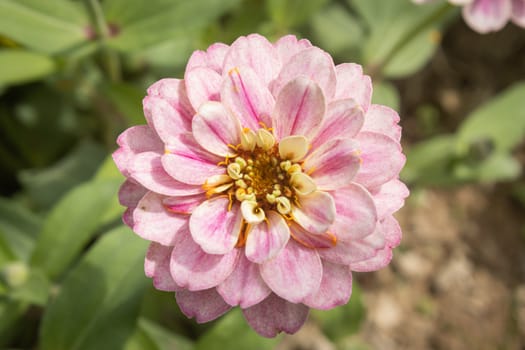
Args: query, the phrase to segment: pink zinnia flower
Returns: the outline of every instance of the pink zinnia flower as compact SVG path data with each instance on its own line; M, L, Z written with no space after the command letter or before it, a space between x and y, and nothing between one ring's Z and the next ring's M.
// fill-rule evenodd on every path
M483 34L502 29L506 24L510 20L517 25L525 28L525 0L449 0L449 2L455 5L463 5L462 14L465 21L471 28L478 32ZM434 1L432 0L412 0L416 3L424 3Z
M398 114L387 106L371 105L372 83L357 64L334 64L330 55L306 41L287 35L274 44L255 34L237 39L232 45L214 44L205 51L195 51L187 64L184 79L162 79L151 86L143 102L147 125L130 127L118 137L119 148L112 157L127 179L120 191L120 202L127 207L123 219L138 235L152 242L146 256L145 269L157 289L174 292L182 312L200 322L212 321L234 306L240 306L248 323L263 336L272 337L281 331L293 334L305 321L309 308L328 309L347 303L351 295L352 271L373 271L386 266L401 238L401 229L392 214L402 206L409 190L397 179L405 160L399 141L401 134Z

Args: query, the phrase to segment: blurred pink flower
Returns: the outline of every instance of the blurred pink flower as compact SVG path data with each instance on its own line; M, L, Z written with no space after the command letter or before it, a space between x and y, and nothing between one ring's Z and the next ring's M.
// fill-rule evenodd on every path
M126 129L118 138L119 149L113 154L114 161L127 179L119 193L121 204L128 207L122 219L140 236L152 242L146 256L145 270L157 289L174 292L182 312L200 322L212 321L236 305L242 308L246 320L259 334L271 338L281 331L293 334L305 322L309 308L330 309L348 302L352 286L352 271L373 271L386 266L392 258L392 249L400 243L401 229L392 214L402 206L409 190L397 179L405 160L400 144L399 115L389 107L371 104L372 82L359 65L346 63L335 66L330 55L306 41L287 35L273 44L260 35L254 34L236 40L232 45L214 44L205 51L195 51L188 62L183 80L162 79L151 86L143 102L147 124Z
M449 0L450 3L463 6L462 13L464 19L471 28L478 32L483 34L502 29L506 24L510 20L517 25L525 28L525 0ZM414 0L412 1L419 4L433 1L435 0Z

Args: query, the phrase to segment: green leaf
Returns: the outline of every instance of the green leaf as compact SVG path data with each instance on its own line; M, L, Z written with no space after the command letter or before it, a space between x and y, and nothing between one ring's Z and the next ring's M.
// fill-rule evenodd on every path
M511 155L504 153L492 153L489 157L479 162L472 164L469 162L462 162L456 165L454 169L454 175L459 179L466 181L475 181L483 183L488 183L498 181L509 181L518 178L521 173L521 164Z
M49 306L43 318L40 336L40 350L105 350L121 349L135 328L143 293L149 282L144 276L143 265L147 242L138 237L126 227L122 226L104 235L84 257L77 267L68 274L56 299Z
M455 151L455 144L456 140L455 135L440 135L414 145L407 150L407 161L405 166L401 173L401 177L404 181L421 185L450 185L457 184L459 179L455 178L452 170L456 158Z
M116 0L104 1L103 6L106 17L111 26L115 28L116 33L108 42L109 46L123 52L133 52L163 42L171 38L189 35L211 23L220 16L239 4L240 0L142 0L138 1Z
M5 348L9 342L11 338L15 335L15 331L18 322L28 308L28 304L24 302L2 298L0 301L0 347Z
M25 281L22 285L16 287L9 291L8 296L9 298L36 305L45 306L47 303L51 286L50 282L42 272L37 269L31 269Z
M108 84L104 85L103 90L104 95L108 98L120 115L120 117L126 121L128 125L146 124L143 112L142 101L147 91L138 88L129 84L119 83L114 84Z
M0 5L0 33L29 48L45 53L53 54L79 45L87 41L86 28L88 27L89 21L82 5L78 2L63 0L44 1L40 0L1 0Z
M2 249L9 253L13 259L24 261L28 261L34 246L36 238L41 229L42 220L26 208L14 200L10 199L0 198L0 245L2 245Z
M39 236L31 261L31 265L42 269L52 279L60 276L95 233L100 226L106 212L113 204L112 200L116 195L120 181L114 180L89 182L70 191L52 210L44 222L42 231Z
M462 155L467 154L473 145L487 142L491 143L495 152L508 152L513 149L516 145L523 141L525 133L525 110L524 106L525 96L525 83L523 82L509 88L474 111L461 125L457 133L457 152Z
M6 50L0 50L0 86L5 86L24 83L40 79L53 73L55 69L55 64L52 59L45 55L38 53L15 49L8 49Z
M140 317L134 333L128 340L125 346L124 350L193 350L193 344L191 341L180 335L176 334L145 318Z
M369 71L381 71L385 76L394 77L400 77L414 72L422 67L432 55L439 43L440 34L439 33L440 27L451 12L452 6L440 3L417 6L406 0L391 0L387 2L380 0L355 0L353 3L363 15L368 23L370 35L363 48L363 59ZM372 12L384 4L384 8L380 9L376 15Z
M358 331L365 316L365 308L362 301L361 291L356 282L354 281L352 288L352 295L348 304L327 311L319 310L311 310L311 316L320 324L323 331L330 339L334 341Z
M391 83L387 81L382 81L378 82L374 82L373 86L373 90L372 103L376 104L380 104L388 106L397 111L399 111L400 107L400 100L399 93L396 87Z
M221 318L212 329L206 332L196 343L195 350L221 350L225 349L236 350L242 350L246 349L255 350L272 349L280 341L280 336L272 339L262 337L252 330L246 322L240 309L236 308Z
M36 205L41 208L49 208L63 196L64 194L75 186L90 179L106 155L106 151L102 146L90 141L83 141L77 145L74 149L58 162L47 168L35 170L25 170L19 173L19 179L22 185Z
M311 0L307 1L297 0L266 0L267 10L270 16L270 17L281 31L286 30L299 25L305 22L321 8L328 0Z
M362 40L363 32L362 28L355 17L347 11L340 4L334 3L314 15L311 23L314 36L322 48L333 54L343 53L347 50L357 46Z

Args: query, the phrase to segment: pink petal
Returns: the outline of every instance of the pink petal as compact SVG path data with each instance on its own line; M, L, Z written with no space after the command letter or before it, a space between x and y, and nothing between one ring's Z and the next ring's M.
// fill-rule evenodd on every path
M307 297L304 301L306 305L312 308L324 310L328 310L338 306L346 304L350 299L352 291L352 277L351 270L346 266L335 264L325 261L323 261L323 276L319 290L315 293Z
M404 155L401 151L401 147L398 142L382 134L370 132L360 132L356 138L360 145L362 151L361 156L362 162L361 167L354 181L362 184L370 188L379 186L398 176L400 171L405 163L406 159Z
M345 187L331 193L335 203L337 215L333 225L330 227L330 231L334 233L340 240L350 240L359 239L369 235L373 232L376 226L377 218L377 212L374 200L368 191L363 187L357 184L353 183Z
M229 211L230 202L228 198L216 197L204 202L194 209L189 222L192 236L195 242L200 245L205 252L211 254L225 254L233 250L237 242L241 230L242 220L242 215L239 204L233 205Z
M188 62L186 67L186 71L192 70L193 68L200 67L205 67L210 68L220 74L222 73L222 68L225 56L229 50L229 46L222 43L216 43L207 48L206 52L200 50L193 52Z
M398 124L400 119L396 111L386 106L378 105L373 104L369 109L365 116L364 124L362 130L363 131L369 131L382 134L390 137L396 141L399 142L401 138L401 128Z
M136 155L143 152L155 152L161 154L164 150L164 146L156 133L148 125L140 125L131 127L121 133L117 139L117 144L121 147L112 154L113 160L121 173L128 178L129 175L129 169Z
M262 81L266 85L274 79L280 71L281 67L277 52L271 43L267 39L260 35L256 34L252 34L245 37L243 36L237 39L231 46L229 51L224 60L223 72L227 72L236 67L248 66L254 70L257 75Z
M242 126L256 130L262 126L258 123L263 122L266 126L271 126L271 113L275 103L274 99L267 87L250 67L237 67L230 70L224 80L221 90L221 100L241 122Z
M290 233L293 239L297 242L306 247L311 249L322 248L331 248L337 244L337 238L333 233L327 232L316 234L310 233L300 226L294 223L292 223L290 227Z
M118 195L119 201L120 204L127 207L136 207L141 198L148 192L144 187L132 180L126 179L124 183L120 187Z
M283 331L288 334L292 334L298 331L305 322L310 309L302 304L293 304L273 294L260 303L247 309L242 310L248 323L256 332L265 337L271 338Z
M312 149L316 149L324 143L339 138L351 138L357 134L363 125L364 121L364 116L362 108L352 99L347 99L343 100L339 100L329 104L327 108L327 112L320 129L319 129L317 134L311 141Z
M123 223L132 229L134 225L133 218L133 212L135 208L133 207L131 208L127 208L122 215L122 219Z
M316 131L319 127L323 119L326 107L324 97L321 89L315 82L305 77L298 77L287 84L281 91L278 96L273 114L273 120L274 132L278 139L293 135L302 135L308 137L315 135Z
M404 200L409 196L409 191L405 184L396 178L389 181L381 186L379 190L374 192L373 195L379 218L381 219L387 216L392 214L397 211L404 205Z
M194 111L188 98L185 85L183 80L170 78L165 78L156 82L149 87L147 91L149 96L158 97L166 101L179 113L181 117L190 122L194 114Z
M254 263L261 263L274 257L279 253L288 242L290 235L290 229L281 215L273 211L268 211L265 216L268 220L256 225L251 226L247 233L248 237L246 243L245 253L247 258Z
M191 126L190 122L182 117L176 109L175 109L166 101L157 97L146 96L143 101L144 113L157 134L166 146L163 148L170 148L170 145L176 144L180 134L191 131Z
M314 180L318 188L322 190L334 190L348 185L359 171L361 164L361 159L359 153L358 144L354 141L350 139L335 139L324 143L306 158L304 165L304 169Z
M208 199L204 193L189 196L169 197L163 199L163 205L169 212L177 214L184 214L188 215L192 213L195 208L206 200Z
M274 258L260 265L260 270L262 278L274 293L287 300L294 303L300 302L307 296L318 290L322 276L322 267L320 258L316 250L306 248L290 240L284 249Z
M191 291L202 290L214 287L223 282L233 271L238 260L239 250L235 249L224 255L208 254L201 249L199 245L194 242L189 232L185 235L181 235L174 246L173 251L171 256L170 267L172 277L178 285Z
M512 21L517 25L521 27L525 28L525 0L512 0Z
M164 291L179 291L181 289L175 282L171 276L169 265L171 253L173 248L168 246L164 246L158 243L152 242L149 247L146 256L144 266L146 276L153 279L153 284L156 289Z
M195 140L192 135L188 133L179 136L179 141L177 146L172 147L169 151L162 156L162 164L166 172L175 179L181 182L192 185L202 185L211 175L225 174L225 168L217 165L221 158L204 151Z
M272 83L272 91L275 96L279 96L283 88L292 81L299 77L305 77L314 81L321 89L324 96L330 100L334 95L336 87L336 74L334 64L330 55L317 47L312 47L300 51L290 59L283 67L276 81Z
M350 266L350 270L358 272L367 272L376 271L381 269L387 266L390 262L393 256L392 249L388 247L386 247L376 252L374 256L368 259L353 263Z
M252 263L242 254L240 254L239 261L234 270L228 278L217 287L218 292L229 305L234 306L239 305L242 309L247 308L259 303L267 297L272 292L261 278L258 264Z
M292 216L294 220L306 230L315 234L325 233L334 221L336 213L335 203L331 195L325 192L320 191L316 191L311 194L299 197L300 207L293 206L292 211Z
M240 143L240 125L238 120L228 112L222 104L217 102L208 102L203 104L194 118L192 124L192 128L194 136L197 141L203 148L212 153L224 157L233 154L231 148L227 145L236 145Z
M299 52L308 48L312 47L312 44L306 39L302 39L298 40L294 35L287 35L280 38L274 45L278 53L280 60L283 64L288 63L291 57Z
M399 224L397 220L391 214L382 219L379 223L382 233L384 234L387 246L393 248L399 245L402 237L402 232Z
M231 306L224 302L224 301L214 288L197 291L189 291L187 290L177 291L175 295L177 303L179 306L183 314L190 318L194 318L199 323L205 323L213 320L225 314L231 307Z
M178 235L187 233L189 216L182 214L175 214L168 211L163 204L164 197L153 192L148 192L140 201L133 213L133 219L134 223L133 230L141 237L145 239L169 246L173 245Z
M168 196L182 196L195 194L204 192L201 186L195 186L182 183L172 178L163 168L160 155L152 152L144 152L134 157L130 172L130 176L136 181L146 188L154 192Z
M473 29L482 34L502 29L510 18L512 13L512 3L508 0L475 0L470 4L464 6L462 12L465 22Z
M222 81L221 75L209 68L202 67L198 67L185 72L185 81L188 97L194 109L198 110L202 104L208 101L220 101L220 89Z
M335 264L348 265L361 261L372 258L382 249L386 246L386 241L383 233L379 225L376 225L376 228L373 233L363 238L345 241L343 239L338 241L336 246L328 249L319 249L318 252L321 258Z
M346 99L351 98L358 102L366 113L371 103L372 91L372 83L370 77L363 74L362 68L360 65L352 63L344 63L336 66L337 86L334 99Z

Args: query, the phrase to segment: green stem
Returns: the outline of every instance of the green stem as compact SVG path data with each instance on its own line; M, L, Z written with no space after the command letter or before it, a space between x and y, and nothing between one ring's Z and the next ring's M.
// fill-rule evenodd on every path
M419 24L415 26L403 36L397 42L390 50L380 62L373 64L369 68L370 74L375 75L374 73L381 72L383 68L387 65L404 46L412 40L425 29L433 25L447 15L451 10L455 10L455 7L447 3L445 3L434 12L429 15L430 16L424 18Z
M110 29L105 19L102 9L98 0L87 0L87 4L93 14L95 25L100 36L100 40L102 47L107 72L112 82L117 82L121 80L121 70L120 61L117 53L107 46L107 42L110 38Z

